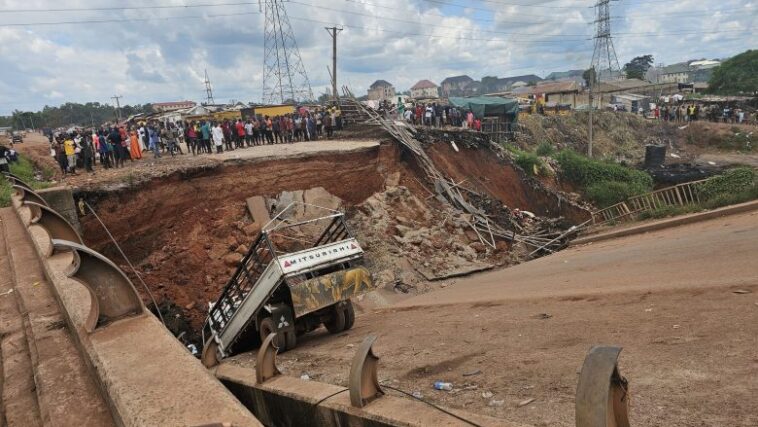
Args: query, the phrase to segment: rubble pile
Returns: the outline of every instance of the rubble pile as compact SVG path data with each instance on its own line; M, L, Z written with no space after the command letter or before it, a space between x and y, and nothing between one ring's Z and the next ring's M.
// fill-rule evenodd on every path
M404 186L387 186L386 191L375 194L358 206L350 221L359 234L359 238L366 245L377 270L382 285L392 285L402 280L397 276L402 271L403 259L425 280L436 280L468 274L515 262L506 242L500 241L495 248L486 245L469 226L471 219L469 215L442 208L433 199L422 201Z

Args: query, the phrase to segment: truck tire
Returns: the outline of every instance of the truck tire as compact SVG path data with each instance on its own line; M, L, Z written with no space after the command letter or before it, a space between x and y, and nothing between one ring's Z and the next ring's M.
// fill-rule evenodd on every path
M286 346L286 350L291 350L295 348L297 344L297 335L295 331L291 331L293 332L286 332L284 333Z
M323 325L325 326L331 334L336 334L345 330L346 320L346 314L344 309L337 309L337 307L334 307L331 319Z
M262 343L268 335L276 330L274 322L272 318L266 316L261 322L259 328L259 333ZM278 332L273 342L275 346L283 351L285 350L286 341L284 335L284 333Z
M351 301L347 300L346 302L345 313L346 322L344 330L348 330L352 328L354 324L355 320L355 313L354 308Z

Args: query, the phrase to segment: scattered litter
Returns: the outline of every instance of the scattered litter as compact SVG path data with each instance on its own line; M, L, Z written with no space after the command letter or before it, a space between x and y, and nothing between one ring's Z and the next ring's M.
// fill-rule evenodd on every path
M680 327L680 325L673 325L673 327L671 328L675 329L679 329Z
M349 348L353 348L354 346L354 344L347 344L346 347Z
M200 353L199 352L197 348L194 344L189 344L188 346L187 344L187 349L190 351L192 355L196 356Z
M450 143L455 151L458 152L459 152L459 150L457 146L454 141L450 141Z
M14 289L11 289L7 291L2 293L1 295L0 293L0 296L3 296L11 294L13 291L14 293Z
M534 316L533 317L537 319L541 319L544 320L549 319L553 317L554 316L548 313L541 313Z
M491 392L487 391L486 392L482 392L482 394L481 394L484 399L488 399L493 397L495 395Z
M707 163L712 166L716 166L716 162L710 161L707 162Z
M34 287L38 286L39 284L40 286L40 282L38 281L36 282L35 282L31 285Z
M488 404L488 406L493 407L499 407L504 405L505 401L503 400L498 400L492 399Z
M481 374L481 370L477 369L474 370L465 372L462 375L465 377L472 376L476 375Z
M302 374L300 377L301 380L309 381L311 379L309 375L307 374Z
M681 156L674 153L670 153L670 157L675 158L681 158Z
M649 308L645 309L645 312L652 312L653 310L653 308Z
M413 397L417 399L423 399L423 394L421 392L417 391L413 391L412 394Z
M518 403L517 407L523 407L530 404L536 400L535 398L529 398Z
M453 388L453 384L448 382L436 381L433 386L434 386L434 389L438 390L447 391L451 391Z
M751 293L751 291L744 289L738 289L738 290L731 291L736 294L747 294Z

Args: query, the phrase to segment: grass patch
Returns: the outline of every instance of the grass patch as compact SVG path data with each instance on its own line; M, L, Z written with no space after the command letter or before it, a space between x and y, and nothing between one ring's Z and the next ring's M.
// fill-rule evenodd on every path
M555 155L555 149L548 141L544 141L539 144L535 150L535 155L542 157L549 157Z
M20 155L18 162L14 162L10 163L10 171L31 186L35 190L43 189L49 187L50 183L43 181L39 181L35 179L35 168L33 163L28 159ZM3 178L4 179L0 179L0 207L6 207L11 205L11 194L12 188L9 182ZM53 176L49 171L41 170L44 179L49 179Z
M650 211L643 212L638 215L638 220L654 219L658 219L676 216L696 212L703 210L701 206L693 204L682 206L669 206L663 207Z
M729 205L737 204L758 199L758 174L754 169L747 167L741 167L729 170L720 175L713 177L699 186L697 190L701 199L701 203L704 208L711 209Z
M652 191L653 185L653 179L649 174L611 162L591 159L570 150L563 150L557 154L556 158L561 168L561 176L566 180L578 186L589 200L602 208L621 202L632 196Z

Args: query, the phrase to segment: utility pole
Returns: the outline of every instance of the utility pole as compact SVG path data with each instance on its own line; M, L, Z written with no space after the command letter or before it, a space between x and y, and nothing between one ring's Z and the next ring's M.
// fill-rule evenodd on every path
M589 113L588 150L587 154L590 158L592 157L593 139L593 123L594 95L593 90L595 78L595 71L594 67L590 68L589 91Z
M337 36L339 32L343 31L343 28L333 27L325 27L325 28L332 38L333 44L333 49L332 68L331 72L332 82L332 92L333 102L336 104L338 100L337 81Z
M117 117L117 121L120 121L121 119L120 104L120 98L123 98L123 96L115 95L111 97L111 99L115 99L116 103L116 109Z

